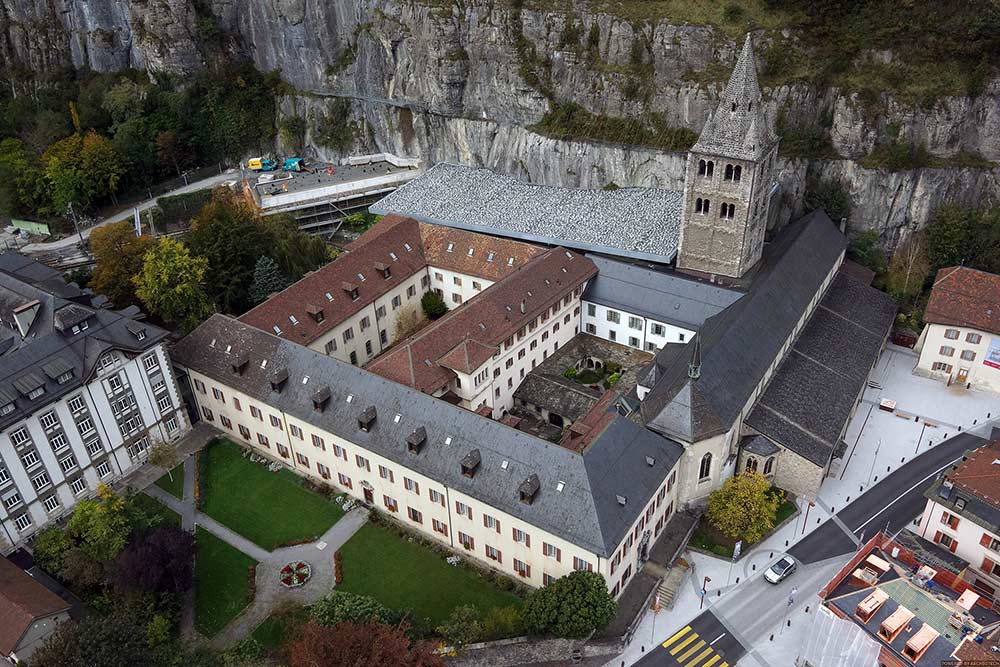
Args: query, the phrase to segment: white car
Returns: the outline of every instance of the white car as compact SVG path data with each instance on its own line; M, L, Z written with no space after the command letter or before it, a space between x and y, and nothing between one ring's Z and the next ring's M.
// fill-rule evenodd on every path
M777 584L789 576L796 568L797 564L794 558L786 554L769 568L765 571L763 576L766 581L773 584Z

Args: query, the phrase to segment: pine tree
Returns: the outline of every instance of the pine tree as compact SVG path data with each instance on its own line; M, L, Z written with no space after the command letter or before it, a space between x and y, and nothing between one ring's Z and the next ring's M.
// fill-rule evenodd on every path
M250 296L254 304L261 303L274 293L279 292L289 285L289 281L280 270L276 262L270 256L261 256L256 263L250 288Z

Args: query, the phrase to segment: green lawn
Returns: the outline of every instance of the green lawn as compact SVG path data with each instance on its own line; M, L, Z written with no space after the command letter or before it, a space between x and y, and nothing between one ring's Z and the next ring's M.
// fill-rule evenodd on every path
M325 498L302 487L294 473L286 470L276 473L241 456L241 447L224 439L202 451L202 468L199 482L202 501L201 511L269 551L293 540L310 540L318 538L344 514L341 508Z
M280 647L290 635L294 634L308 619L308 610L302 606L285 612L275 612L261 623L250 636L256 640L266 649L270 650Z
M256 561L198 526L196 534L195 585L195 627L203 635L210 638L221 630L251 602L248 586L249 580L248 570Z
M181 516L154 498L143 493L137 493L132 498L133 503L144 511L161 517L164 525L181 525Z
M160 477L155 483L157 486L166 491L178 499L183 501L183 464L177 466L167 474ZM171 474L173 478L171 481Z
M411 609L417 617L427 618L432 628L445 620L455 606L466 604L475 606L484 612L493 607L520 606L521 600L513 594L504 592L468 570L450 565L439 555L419 544L406 542L393 532L375 525L366 524L341 548L344 579L338 590L370 595L389 608L398 610Z

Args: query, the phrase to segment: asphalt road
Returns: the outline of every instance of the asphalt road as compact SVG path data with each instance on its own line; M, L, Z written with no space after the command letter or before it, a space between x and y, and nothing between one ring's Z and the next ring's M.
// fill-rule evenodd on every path
M857 539L868 538L880 530L891 535L904 527L920 514L925 504L923 493L933 482L940 471L962 456L965 451L981 446L987 440L964 432L944 442L904 465L836 514L837 521L829 519L788 550L800 562L799 569L792 577L803 596L821 588L843 563L836 559L855 550L856 544L843 529L853 532ZM725 663L732 667L748 650L721 622L712 609L707 609L676 634L636 663L645 667L721 667ZM715 605L738 636L753 639L781 623L787 604L786 599L791 589L767 585L760 577L745 582L734 595L727 596ZM689 655L687 650L675 650L684 637L696 633L700 637L690 645L709 635L712 651L701 658L702 650ZM717 655L717 659L709 664L710 659Z

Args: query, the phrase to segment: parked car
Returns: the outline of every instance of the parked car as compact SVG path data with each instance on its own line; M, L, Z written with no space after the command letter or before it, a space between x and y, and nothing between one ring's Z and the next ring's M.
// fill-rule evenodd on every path
M796 568L797 564L794 558L787 554L765 571L764 575L764 579L770 583L777 584L789 576Z

